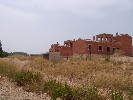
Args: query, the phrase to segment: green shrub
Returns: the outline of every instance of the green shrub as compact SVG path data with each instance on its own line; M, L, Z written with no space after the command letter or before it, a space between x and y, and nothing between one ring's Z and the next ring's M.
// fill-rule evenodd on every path
M66 84L63 85L55 80L50 80L46 82L45 82L43 86L43 91L48 93L51 97L52 100L57 100L55 99L59 98L63 100L81 100L83 99L80 99L84 97L80 94L82 94L81 89L77 89L79 88L75 89L72 88Z
M106 56L105 59L106 62L110 62L110 56Z
M52 100L57 100L55 99L60 98L62 100L83 100L85 95L84 94L85 92L80 89L76 88L78 89L74 89L69 86L67 84L63 85L62 85L53 91L52 92L52 96L51 94Z
M72 88L66 84L62 85L58 82L55 81L57 80L51 80L46 82L45 81L43 88L44 86L43 90L48 93L49 93L49 96L50 94L52 100L57 100L55 99L60 98L62 100L102 100L102 98L98 95L97 88L94 87L90 88L86 91L82 89L78 88Z
M123 93L121 91L117 90L113 90L112 93L111 97L112 99L113 100L123 100Z
M41 91L42 81L42 75L39 73L38 72L34 73L30 71L26 71L22 70L23 71L16 72L16 73L13 79L17 84L19 86L23 86L24 90L25 90L29 92L36 92Z
M4 51L0 51L0 56L1 58L9 56L9 53L8 53Z
M85 100L102 100L102 98L98 95L97 88L96 87L92 87L87 90L87 91Z
M55 98L60 98L58 97L63 98L65 96L67 96L67 94L69 90L70 89L66 86L68 85L64 85L63 87L63 85L59 87L53 91L52 92L52 99L55 100L57 99Z
M47 91L47 92L51 93L51 91L53 91L62 85L58 82L55 81L57 80L50 80L46 82L44 82L43 87L43 91Z
M26 71L22 70L23 71L16 72L15 76L14 77L14 81L17 82L18 87L19 86L23 86L31 84L31 85L35 83L41 82L42 80L42 75L39 73L34 73L30 71Z
M128 90L128 94L129 100L133 100L133 88L129 88Z

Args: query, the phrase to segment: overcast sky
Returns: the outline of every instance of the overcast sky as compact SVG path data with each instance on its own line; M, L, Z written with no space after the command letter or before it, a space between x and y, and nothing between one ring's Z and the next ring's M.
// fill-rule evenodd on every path
M48 51L52 43L54 43L58 42L63 45L64 40L73 39L83 38L84 39L89 38L87 39L91 38L97 34L103 33L107 33L114 34L117 32L131 35L133 38L133 0L0 0L0 41L1 39L3 45L3 49L8 52L12 52L19 51L17 52L38 53L43 53Z

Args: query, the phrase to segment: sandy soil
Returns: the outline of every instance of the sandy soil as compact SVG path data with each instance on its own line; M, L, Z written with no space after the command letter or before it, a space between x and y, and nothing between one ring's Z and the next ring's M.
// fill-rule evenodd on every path
M50 99L47 94L37 94L29 92L24 91L22 88L23 87L19 87L17 86L13 83L9 81L6 77L1 77L0 75L0 100L50 100Z

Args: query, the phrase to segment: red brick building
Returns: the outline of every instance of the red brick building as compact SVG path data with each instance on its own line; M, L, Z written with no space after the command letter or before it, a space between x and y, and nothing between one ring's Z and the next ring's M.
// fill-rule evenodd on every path
M104 33L102 34L98 34L100 35L93 36L93 40L89 39L83 39L79 38L78 40L70 40L64 41L64 45L59 45L57 41L57 44L52 44L50 50L49 48L49 52L60 52L60 55L63 56L73 56L75 54L87 54L85 55L92 54L100 54L111 55L113 54L115 50L122 50L125 54L127 56L132 56L132 37L127 34L120 34L119 36L117 32L116 35L116 36L111 35L113 34L108 34Z

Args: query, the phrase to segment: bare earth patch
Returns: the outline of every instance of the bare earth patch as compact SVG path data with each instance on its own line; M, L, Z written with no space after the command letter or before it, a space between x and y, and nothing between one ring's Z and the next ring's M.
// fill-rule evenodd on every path
M21 87L16 86L15 84L10 82L7 78L3 77L0 77L0 100L50 100L50 96L49 98L47 94L38 94L30 92L28 92L24 91Z

